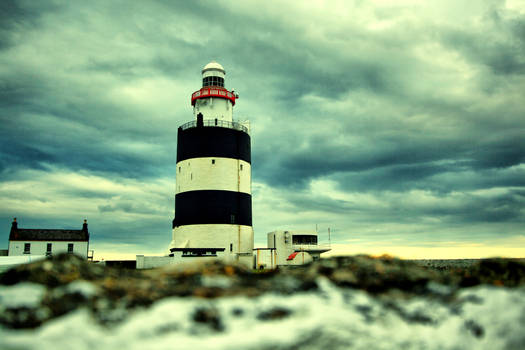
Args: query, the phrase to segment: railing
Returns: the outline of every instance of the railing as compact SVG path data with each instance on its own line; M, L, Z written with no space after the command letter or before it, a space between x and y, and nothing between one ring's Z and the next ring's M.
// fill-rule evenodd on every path
M238 130L249 134L247 127L237 122L232 122L215 119L207 119L203 121L203 127L220 127ZM191 128L197 127L197 121L196 120L185 123L178 128L185 130Z
M324 244L319 244L321 245L315 244L292 244L292 248L296 251L327 251L331 250L331 249L330 245Z
M196 100L200 98L211 97L216 97L228 99L232 102L232 105L235 105L235 101L238 95L220 87L204 87L199 90L193 93L191 97L191 104L194 105Z

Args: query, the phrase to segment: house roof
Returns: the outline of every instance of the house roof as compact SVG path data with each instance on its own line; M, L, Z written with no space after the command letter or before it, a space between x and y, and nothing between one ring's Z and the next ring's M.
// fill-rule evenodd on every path
M87 231L79 230L51 229L16 229L11 231L9 239L11 241L89 241L89 234Z
M18 228L18 224L15 217L11 228L9 239L11 241L89 241L89 236L87 220L85 220L81 230L59 229L28 229Z

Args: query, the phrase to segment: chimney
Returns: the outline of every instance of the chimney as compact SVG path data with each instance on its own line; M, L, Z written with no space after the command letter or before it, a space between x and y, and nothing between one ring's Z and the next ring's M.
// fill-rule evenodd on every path
M17 230L18 228L17 220L16 217L13 220L11 230Z
M87 221L88 220L84 219L83 228L82 226L82 231L87 232L88 232L88 226Z

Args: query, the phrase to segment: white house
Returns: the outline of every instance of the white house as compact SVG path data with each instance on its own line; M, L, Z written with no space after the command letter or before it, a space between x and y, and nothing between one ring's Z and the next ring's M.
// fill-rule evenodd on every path
M8 256L49 256L60 253L73 253L87 259L93 257L89 253L89 235L87 221L85 219L81 230L52 229L26 229L18 228L18 224L15 217L11 228L9 239Z

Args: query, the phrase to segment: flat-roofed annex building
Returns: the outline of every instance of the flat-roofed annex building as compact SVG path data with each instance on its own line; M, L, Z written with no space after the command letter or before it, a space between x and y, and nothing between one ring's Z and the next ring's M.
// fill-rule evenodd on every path
M82 229L77 230L65 229L32 229L18 228L18 224L15 217L10 230L8 252L8 256L49 256L60 253L73 253L87 259L93 257L89 252L89 235L87 220L83 222Z

